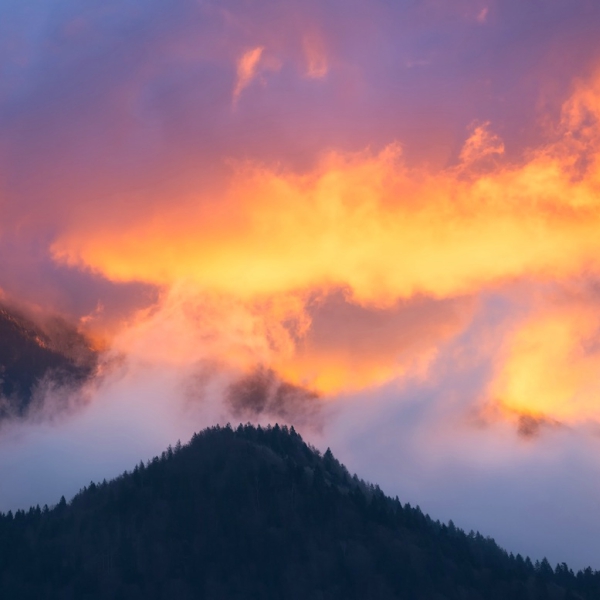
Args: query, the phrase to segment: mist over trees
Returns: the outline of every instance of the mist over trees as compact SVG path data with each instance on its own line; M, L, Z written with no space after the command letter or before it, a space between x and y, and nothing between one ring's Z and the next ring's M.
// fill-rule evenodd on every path
M91 483L69 502L63 497L55 507L36 507L0 515L0 597L13 599L197 599L398 599L477 600L481 599L566 600L600 598L600 573L587 569L576 574L564 564L553 567L545 559L540 562L506 553L490 538L435 521L415 507L385 496L381 490L350 475L328 450L322 455L303 441L293 428L275 426L265 428L249 426L215 427L195 435L187 446L177 445L110 482Z
M70 324L58 318L48 319L43 327L18 312L0 304L0 421L28 416L43 399L44 394L51 387L66 388L79 386L92 376L96 369L97 354L91 347L87 339Z

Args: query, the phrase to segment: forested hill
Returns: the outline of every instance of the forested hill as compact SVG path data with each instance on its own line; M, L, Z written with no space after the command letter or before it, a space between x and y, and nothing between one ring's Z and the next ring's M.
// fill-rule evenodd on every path
M88 340L71 325L58 318L48 319L43 328L19 312L0 304L0 421L10 418L22 418L28 415L35 401L35 392L41 385L64 386L79 386L95 372L97 357Z
M0 599L73 599L182 600L191 599L356 600L404 598L414 600L474 599L555 600L600 598L600 573L587 570L574 574L565 564L554 569L545 560L540 563L507 554L490 539L434 521L420 511L351 476L329 451L322 455L304 443L294 429L241 426L236 429L216 427L195 435L189 444L175 448L108 483L91 484L68 503L63 499L52 510L36 508L0 516Z

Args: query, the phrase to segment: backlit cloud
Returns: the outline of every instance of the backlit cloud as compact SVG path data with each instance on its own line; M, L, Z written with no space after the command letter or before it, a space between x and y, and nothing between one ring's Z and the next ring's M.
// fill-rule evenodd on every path
M240 364L238 350L207 350L227 357L240 369L264 363L279 369L287 379L323 392L382 384L405 373L403 341L387 347L374 330L364 334L381 343L380 350L362 355L350 350L352 343L341 343L339 349L310 346L314 336L308 303L315 293L328 295L346 289L343 305L361 307L376 319L379 311L392 309L399 301L420 297L451 300L502 287L522 278L532 282L567 281L583 272L599 276L600 175L600 126L598 120L598 76L576 83L556 125L548 129L547 142L523 152L520 160L506 160L504 143L488 122L474 127L462 146L457 163L441 170L406 165L400 146L392 143L379 152L325 152L312 169L302 172L250 160L231 162L210 191L192 186L165 202L149 191L149 209L117 221L104 207L91 218L66 225L51 246L54 259L71 267L87 269L115 282L139 282L178 290L178 302L155 314L178 314L182 307L196 305L211 314L210 327L219 327L223 341L233 314L244 315L246 338L239 328L233 337L252 350ZM538 317L522 327L491 395L516 410L560 418L588 415L594 396L577 403L581 380L596 367L590 356L577 358L567 345L593 323L593 312L582 313L566 309L553 317ZM412 351L416 364L444 338L465 327L444 326L430 340L417 325ZM543 370L567 364L560 385L544 384ZM259 47L248 54L243 73L253 73L262 51ZM301 334L292 335L286 326L294 318L309 323ZM175 334L168 355L173 357L184 335ZM360 326L360 312L348 317L350 331ZM172 317L182 323L168 325L178 332L187 328L185 317ZM441 301L431 310L444 321ZM336 327L330 326L329 340L336 339ZM400 324L398 331L408 332L409 324ZM228 309L214 313L215 303ZM131 334L135 340L147 326Z

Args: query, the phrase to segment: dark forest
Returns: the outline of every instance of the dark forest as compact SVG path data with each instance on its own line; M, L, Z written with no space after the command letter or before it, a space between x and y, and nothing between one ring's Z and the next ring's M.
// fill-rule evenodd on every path
M140 464L111 482L91 483L68 503L63 496L57 505L5 514L0 517L0 598L64 600L137 599L253 599L330 600L339 599L566 600L600 598L600 573L588 569L575 573L565 564L552 567L547 560L535 561L508 553L487 537L432 520L417 507L387 496L377 487L351 476L328 449L323 455L305 443L292 427L213 427L195 435L188 444L168 448L161 456Z

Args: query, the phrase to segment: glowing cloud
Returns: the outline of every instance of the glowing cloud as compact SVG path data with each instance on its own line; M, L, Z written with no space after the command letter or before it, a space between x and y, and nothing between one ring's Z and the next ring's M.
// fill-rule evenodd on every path
M257 70L264 48L260 46L250 49L243 53L237 63L237 77L236 84L233 95L234 102L236 102L243 90L249 85L256 75Z
M547 283L600 275L600 84L591 67L598 58L593 35L572 45L560 41L560 66L551 57L555 30L568 26L546 4L534 18L515 2L497 6L469 0L450 5L426 2L407 5L358 3L355 11L308 2L283 11L234 1L185 5L170 21L162 4L141 24L135 11L125 19L136 33L127 39L127 61L116 61L108 50L123 36L95 12L85 16L85 37L70 27L51 32L56 54L31 57L32 71L15 57L2 125L3 286L15 293L40 286L36 271L24 286L21 266L46 260L37 271L78 281L63 288L83 290L89 281L112 290L139 288L140 298L117 315L114 306L89 294L76 314L85 328L102 330L114 348L143 360L179 365L207 361L221 362L237 374L263 365L291 383L331 394L429 374L442 348L471 327L479 299L490 293L506 297L518 281L542 289ZM524 73L521 52L498 54L503 33L526 18L538 28L540 49ZM514 351L505 353L493 372L517 373L521 343L514 337ZM492 392L518 404L513 376L500 376ZM270 74L262 94L249 93L256 80ZM82 44L81 61L73 62L72 43ZM83 88L61 84L76 74ZM463 60L468 46L482 60ZM11 234L20 244L21 254L11 251ZM543 93L522 82L540 80ZM36 84L39 71L52 74ZM562 323L579 331L566 315ZM589 18L577 12L578 24ZM501 60L501 71L489 66Z
M426 319L418 318L419 325L406 351L414 360L403 358L403 342L398 340L386 351L352 355L348 339L337 347L318 345L309 304L316 293L325 296L346 290L341 307L355 305L372 312L393 311L399 300L425 296L437 301L472 295L523 278L537 283L569 279L584 270L600 274L599 129L596 114L598 96L595 81L580 84L563 108L560 135L514 164L504 160L504 144L487 123L475 127L461 149L458 164L439 171L406 165L399 146L391 144L379 152L328 152L312 170L301 173L248 161L232 163L232 170L215 197L193 192L123 224L100 218L81 222L58 237L52 248L55 258L72 266L88 268L116 282L139 281L166 287L168 299L157 314L137 317L141 327L132 328L128 344L157 349L161 345L147 342L144 331L165 335L156 318L173 329L168 346L168 357L189 356L192 345L201 345L205 356L225 360L237 370L250 370L260 363L276 369L287 380L328 392L380 384L409 372L427 371L437 345L465 327L463 318L442 318L441 301L433 310L441 319L434 335L423 335ZM525 326L492 393L516 411L542 412L542 405L557 418L566 416L565 402L576 392L571 376L580 381L591 368L583 358L548 396L544 391L540 365L561 363L561 357L542 353L547 339L556 338L552 353L571 353L565 345L592 317L579 315L575 321L566 313L563 318ZM262 50L255 49L241 62L240 73L253 73ZM393 331L409 331L409 323L399 321ZM196 332L187 343L185 331ZM348 318L356 324L360 313Z
M460 159L463 165L470 166L489 157L500 156L504 154L505 149L504 144L500 138L489 130L491 124L487 122L483 124L476 126L472 134L467 140L460 153Z
M591 296L567 297L546 307L538 307L534 314L511 333L505 343L504 359L498 364L498 373L489 390L489 397L498 402L503 409L535 419L549 418L568 424L589 420L600 420L600 384L598 377L600 366L600 316L598 312L598 299Z
M106 229L97 220L64 233L53 245L54 256L61 261L97 270L113 281L138 280L165 286L184 280L204 289L247 299L315 288L349 287L356 302L384 306L420 293L442 298L474 292L483 286L496 285L511 278L526 276L539 279L570 277L584 266L597 271L600 265L598 178L598 154L594 145L587 170L575 179L573 168L581 154L571 152L570 142L557 142L531 154L523 163L485 168L485 160L502 154L503 143L483 126L476 128L461 152L463 164L438 173L405 166L398 146L392 144L377 154L367 152L354 154L328 153L311 173L298 174L251 163L237 165L232 179L218 199L189 195L162 209L160 215L140 215L135 222L120 225L110 221Z

